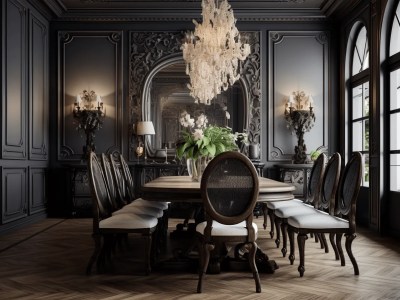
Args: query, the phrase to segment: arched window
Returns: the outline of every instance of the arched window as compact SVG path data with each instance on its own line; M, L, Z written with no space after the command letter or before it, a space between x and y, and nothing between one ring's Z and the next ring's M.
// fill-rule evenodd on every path
M397 7L393 20L391 32L389 52L389 56L391 56L395 54L400 52L400 3Z
M367 32L365 26L363 26L360 30L358 34L354 49L353 57L353 61L352 74L353 76L369 68L369 50L368 45Z
M390 105L389 106L390 123L389 130L389 147L390 189L391 191L400 192L400 136L399 132L400 124L400 1L398 1L396 10L392 19L392 24L390 34L388 65L389 75L389 100Z
M349 109L348 123L349 137L349 151L353 152L357 151L363 154L365 164L363 180L363 186L369 186L369 77L369 56L368 37L366 27L358 22L354 26L349 38L349 47L350 53L348 53L352 59L348 68L350 69L348 81L349 93L348 101Z

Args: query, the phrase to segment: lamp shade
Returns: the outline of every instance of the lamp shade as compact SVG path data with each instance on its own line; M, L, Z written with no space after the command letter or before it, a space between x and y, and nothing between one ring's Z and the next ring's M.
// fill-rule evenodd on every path
M142 122L138 122L137 127L137 132L136 130L137 135L153 135L155 134L155 130L152 121L140 121Z

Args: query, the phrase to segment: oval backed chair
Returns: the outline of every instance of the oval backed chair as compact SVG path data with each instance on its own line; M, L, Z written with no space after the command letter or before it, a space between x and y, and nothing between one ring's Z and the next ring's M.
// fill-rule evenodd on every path
M315 187L314 190L319 193L314 197L314 201L310 204L303 203L302 205L290 206L283 206L274 210L275 217L278 221L277 224L281 223L281 229L283 237L283 243L282 252L285 257L287 246L287 218L298 215L310 213L313 213L315 209L320 209L324 211L328 211L335 197L339 179L341 167L341 157L339 153L334 153L329 160L325 168L320 187ZM329 250L324 234L317 234L323 245L327 254ZM293 265L293 257L289 256L289 260ZM336 254L337 253L334 242L332 244ZM312 182L311 177L310 180Z
M324 212L320 210L316 210L312 213L308 214L292 216L287 219L290 242L294 246L294 233L298 233L297 237L300 260L298 270L302 278L305 271L305 243L308 233L327 233L336 235L336 245L341 261L341 265L345 266L345 261L341 245L341 239L344 233L346 237L345 247L353 266L355 275L359 275L359 269L351 249L352 243L356 236L356 203L360 187L362 175L362 156L359 152L355 152L347 164L342 175L341 174L338 190L336 194L335 201L334 210L332 209L328 212ZM291 245L291 253L295 252Z
M248 245L250 250L248 257L250 265L256 285L256 292L261 292L261 288L259 276L255 261L255 255L257 248L256 240L258 230L257 226L253 221L253 210L257 200L259 191L259 185L257 173L251 161L245 156L238 152L224 152L214 158L208 165L205 170L201 180L201 191L205 214L206 221L198 224L196 230L200 238L200 244L199 249L200 259L199 278L197 290L198 294L202 292L202 285L204 276L207 270L210 258L210 252L216 248L214 245L229 242L244 243Z
M281 230L282 218L274 212L277 210L282 210L291 208L296 209L296 208L303 209L305 204L305 203L312 207L316 204L313 204L318 201L319 193L326 164L326 155L322 152L315 161L311 170L309 180L307 192L307 199L304 201L300 199L295 199L288 201L275 201L267 202L268 212L271 219L271 223L275 224L276 232L276 238L275 243L278 248L280 244L280 234ZM286 226L284 226L282 232L283 242L283 246L281 250L283 256L286 256L287 248L287 235Z

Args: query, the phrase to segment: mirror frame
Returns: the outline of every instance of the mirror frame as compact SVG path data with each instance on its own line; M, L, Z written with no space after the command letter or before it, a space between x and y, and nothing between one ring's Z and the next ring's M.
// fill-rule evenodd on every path
M137 138L134 132L134 124L141 120L145 120L145 106L148 102L149 94L149 87L155 74L164 67L172 63L182 61L182 52L181 47L185 34L184 32L136 32L132 31L129 35L130 42L129 55L129 80L130 120L129 133L131 140L129 147L129 161L136 160L135 151L137 144ZM241 75L240 84L244 93L244 101L247 105L246 116L244 120L248 127L243 129L248 133L250 143L257 143L261 145L260 137L261 129L261 72L260 49L260 32L241 32L242 39L246 42L250 44L251 52L245 61L240 61L239 70Z
M145 81L143 90L142 105L142 121L155 121L150 119L151 113L151 94L152 82L154 78L158 73L158 72L164 68L177 63L181 63L184 64L184 61L181 55L179 55L168 59L159 64L154 68L151 71ZM238 109L243 112L243 118L242 120L243 124L242 133L248 128L248 101L249 103L247 87L244 83L242 77L238 81L242 92L243 102L243 106ZM146 135L145 140L148 157L152 158L156 157L156 153L158 149L154 148L150 141L150 137Z

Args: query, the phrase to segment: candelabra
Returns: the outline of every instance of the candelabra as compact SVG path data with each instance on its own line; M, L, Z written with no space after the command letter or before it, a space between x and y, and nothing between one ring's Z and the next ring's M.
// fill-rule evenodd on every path
M95 131L101 128L102 123L102 119L105 115L104 106L100 96L93 91L88 92L85 89L82 93L77 95L76 101L74 104L73 117L78 121L77 129L85 132L86 138L86 143L83 147L83 159L89 158L90 152L95 152L96 147L94 142L95 136Z
M316 118L314 113L313 100L311 95L306 96L306 94L302 91L296 91L289 96L289 100L285 108L285 117L287 124L288 129L292 130L296 135L298 140L295 149L295 153L293 157L294 164L298 164L305 163L307 157L306 153L307 149L304 140L304 133L310 131L314 124Z

